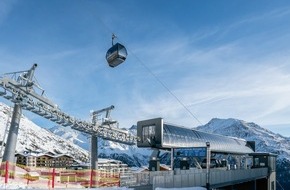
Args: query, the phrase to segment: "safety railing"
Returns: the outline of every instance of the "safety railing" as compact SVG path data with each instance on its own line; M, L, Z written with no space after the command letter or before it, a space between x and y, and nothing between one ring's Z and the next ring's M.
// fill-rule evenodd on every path
M0 189L5 185L13 184L20 188L28 188L49 189L56 189L60 188L62 189L66 188L70 189L81 188L104 187L116 187L120 186L120 172L107 171L103 170L92 170L88 169L84 170L74 170L59 168L46 168L30 167L12 164L8 162L3 162L0 168L0 175L1 173L0 182Z
M157 187L163 187L165 188L170 187L174 187L179 188L183 187L206 186L206 170L199 170L185 170L169 174L165 175L157 175L153 176L153 180L152 184L154 189ZM262 178L266 178L268 174L268 168L258 168L256 169L250 169L232 170L212 169L209 174L209 182L212 187L219 187L219 185L230 183L229 184L241 183L245 181L249 181Z

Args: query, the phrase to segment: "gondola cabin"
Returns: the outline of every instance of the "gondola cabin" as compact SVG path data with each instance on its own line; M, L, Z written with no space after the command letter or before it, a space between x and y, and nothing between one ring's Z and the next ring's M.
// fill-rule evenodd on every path
M127 51L125 47L121 44L119 43L117 43L111 47L107 52L106 55L106 59L110 67L115 67L122 63L126 60L127 55Z

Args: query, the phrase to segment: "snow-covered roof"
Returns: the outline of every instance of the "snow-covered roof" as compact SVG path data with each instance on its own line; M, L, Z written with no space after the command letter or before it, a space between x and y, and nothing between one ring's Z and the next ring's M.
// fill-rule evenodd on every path
M163 142L163 146L170 146L172 147L176 146L177 148L186 147L205 147L207 142L209 142L211 151L216 152L236 153L241 154L255 152L248 144L246 140L242 139L224 136L215 134L207 133L182 127L171 125L164 123L163 127L164 131Z
M37 172L31 171L27 173L31 176L35 176L36 177L41 175Z
M98 158L98 164L102 165L111 164L109 165L114 165L114 164L116 165L120 165L127 166L127 164L125 164L121 161L112 159ZM90 165L90 163L85 163L81 162L81 163L76 164L80 166L85 166L89 167Z
M144 166L140 166L142 167L132 167L130 168L132 172L136 173L140 173L145 171L149 171L148 167Z
M26 157L38 157L45 156L53 158L58 158L64 156L71 158L73 158L73 157L67 154L54 154L50 152L42 152L26 151L22 151L24 152L19 152L15 154L16 156L19 155Z

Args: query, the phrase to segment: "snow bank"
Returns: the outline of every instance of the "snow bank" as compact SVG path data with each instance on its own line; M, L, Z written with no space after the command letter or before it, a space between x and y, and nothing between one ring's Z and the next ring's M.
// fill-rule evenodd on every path
M1 184L0 185L0 189L27 189L26 185L22 184L19 183L19 184L15 182L16 183Z

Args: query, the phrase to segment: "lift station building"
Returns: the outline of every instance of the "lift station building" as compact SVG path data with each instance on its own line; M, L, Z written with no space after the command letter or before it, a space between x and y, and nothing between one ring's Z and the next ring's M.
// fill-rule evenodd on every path
M153 188L158 187L186 187L203 186L209 189L216 189L231 190L235 189L242 190L246 189L253 190L276 190L276 155L269 153L259 153L255 152L255 142L237 138L207 133L164 122L163 118L156 118L137 122L137 135L139 139L136 146L146 148L151 148L155 150L152 155L149 162L149 169L156 172L152 182ZM160 159L159 153L163 150L171 153L171 168L173 169L166 174L163 172L159 171ZM226 162L217 162L217 165L213 165L212 161L217 161L214 157L225 158ZM226 159L230 157L235 158L236 164L230 165ZM197 162L194 168L190 167L188 161L193 159ZM206 167L202 167L201 158L206 161ZM178 158L180 162L179 167L175 167L175 162Z

